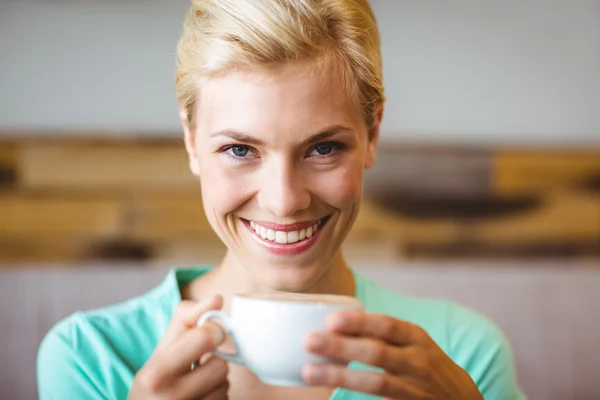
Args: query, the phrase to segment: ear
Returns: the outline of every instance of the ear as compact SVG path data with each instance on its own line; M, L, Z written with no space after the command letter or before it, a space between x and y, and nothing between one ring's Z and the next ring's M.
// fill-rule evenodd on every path
M378 102L373 108L373 122L368 133L369 133L365 163L364 167L367 169L373 166L375 162L376 154L376 150L379 138L380 132L380 128L383 115L383 102Z
M193 132L189 124L186 111L180 109L179 114L180 122L182 126L184 133L184 138L186 150L188 154L189 166L192 173L197 176L200 174L199 161L197 156L195 138L195 132Z

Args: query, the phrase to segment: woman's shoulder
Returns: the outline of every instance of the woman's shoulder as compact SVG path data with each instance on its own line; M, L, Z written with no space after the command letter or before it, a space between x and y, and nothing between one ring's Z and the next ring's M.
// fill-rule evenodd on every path
M390 290L367 278L361 277L367 311L389 315L395 318L413 323L426 330L431 337L445 350L449 353L456 353L465 348L466 344L474 345L478 343L485 343L489 345L494 343L505 344L506 340L501 330L491 319L482 313L470 308L451 299L444 298L424 297L404 294Z
M89 364L95 358L106 358L108 352L118 352L130 345L142 343L159 336L162 329L161 318L168 322L167 316L161 317L160 307L153 307L153 303L158 304L153 298L154 293L150 292L122 302L103 307L77 311L58 321L45 335L38 351L38 365L51 355L53 359L71 356ZM138 340L143 336L144 341Z
M170 289L171 271L162 282L144 293L133 296L126 300L104 306L88 309L81 309L67 316L54 325L46 336L59 336L72 342L74 346L80 345L78 338L92 338L101 333L103 337L120 335L124 331L130 332L135 331L137 327L146 329L148 325L155 325L160 321L162 314L169 314L169 309L174 307L176 301L176 289Z
M370 312L386 314L398 319L409 321L423 327L445 326L449 317L455 309L463 307L447 299L409 295L390 289L373 280L368 278L361 274L355 273L357 289L357 295L365 304L366 311Z
M145 363L165 331L170 319L171 298L162 284L143 294L113 305L75 312L56 323L46 334L40 344L37 357L37 376L40 398L63 398L65 393L75 394L80 398L98 398L113 393L126 394L127 388L135 373Z
M365 298L367 311L386 314L398 319L408 321L423 328L442 350L457 364L469 373L487 399L520 399L525 398L518 388L514 366L514 361L511 347L502 330L486 315L450 299L410 296L392 291L368 279L363 278L363 294Z
M47 333L44 339L57 337L71 345L77 351L88 342L98 339L108 340L112 337L118 338L123 332L129 335L138 330L145 330L149 327L154 327L160 319L160 314L165 314L152 304L160 305L150 293L134 297L125 301L106 306L85 310L79 310L58 321Z
M202 267L176 268L170 270L159 284L144 293L132 297L127 300L105 306L74 312L54 325L45 337L59 337L68 342L76 348L82 345L82 339L90 340L97 337L106 340L112 338L116 340L125 337L130 337L138 332L151 337L154 332L164 333L170 321L173 312L181 300L180 289L192 280L206 272L207 268Z
M130 369L122 367L135 360L124 354L126 339L136 335L135 331L127 333L126 337L118 337L126 331L128 314L132 316L136 314L133 310L125 312L124 304L87 311L78 311L68 316L57 323L47 332L40 344L37 356L37 382L40 399L63 398L68 394L80 398L109 398L111 393L119 391L114 386L121 386L124 391L134 372ZM113 376L118 371L118 376Z

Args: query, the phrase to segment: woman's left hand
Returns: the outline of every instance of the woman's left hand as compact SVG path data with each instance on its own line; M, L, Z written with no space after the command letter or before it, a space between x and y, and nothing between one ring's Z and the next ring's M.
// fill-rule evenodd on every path
M451 360L423 329L413 324L383 315L358 312L344 312L332 316L328 322L329 333L315 333L310 335L307 341L307 349L311 352L339 362L339 364L310 364L303 369L303 377L309 384L332 387L340 387L355 391L381 396L387 399L440 399L483 400L482 396L469 374ZM382 368L384 372L350 370L346 366L351 360Z

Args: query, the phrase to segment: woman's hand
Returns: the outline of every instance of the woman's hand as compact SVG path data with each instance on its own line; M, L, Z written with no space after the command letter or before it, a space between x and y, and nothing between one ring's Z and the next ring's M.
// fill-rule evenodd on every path
M342 387L350 390L382 396L388 399L441 399L482 400L483 398L469 374L451 360L437 345L422 328L408 322L397 320L388 316L358 312L347 312L334 315L328 321L328 333L315 333L309 336L307 343L307 350L334 360L341 364L307 365L303 371L303 377L310 384L333 387ZM355 361L382 368L384 372L349 370L344 364Z
M210 357L203 363L198 362L225 340L225 333L216 325L209 322L197 328L196 323L199 317L208 310L221 309L223 302L222 298L215 297L199 303L188 301L182 301L176 310L165 335L146 364L136 374L128 399L132 400L141 399L167 399L171 400L188 399L220 400L227 399L228 383L227 378L228 368L226 362L215 357ZM192 364L197 365L194 369L190 369Z

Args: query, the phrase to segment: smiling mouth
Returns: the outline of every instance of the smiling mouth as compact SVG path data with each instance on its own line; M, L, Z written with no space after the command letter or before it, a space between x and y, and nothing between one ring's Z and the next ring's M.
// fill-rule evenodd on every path
M278 230L269 228L261 225L253 221L246 220L244 221L255 234L265 241L280 245L293 244L306 241L314 237L317 233L329 219L331 216L327 216L320 219L314 223L300 229L292 230Z

